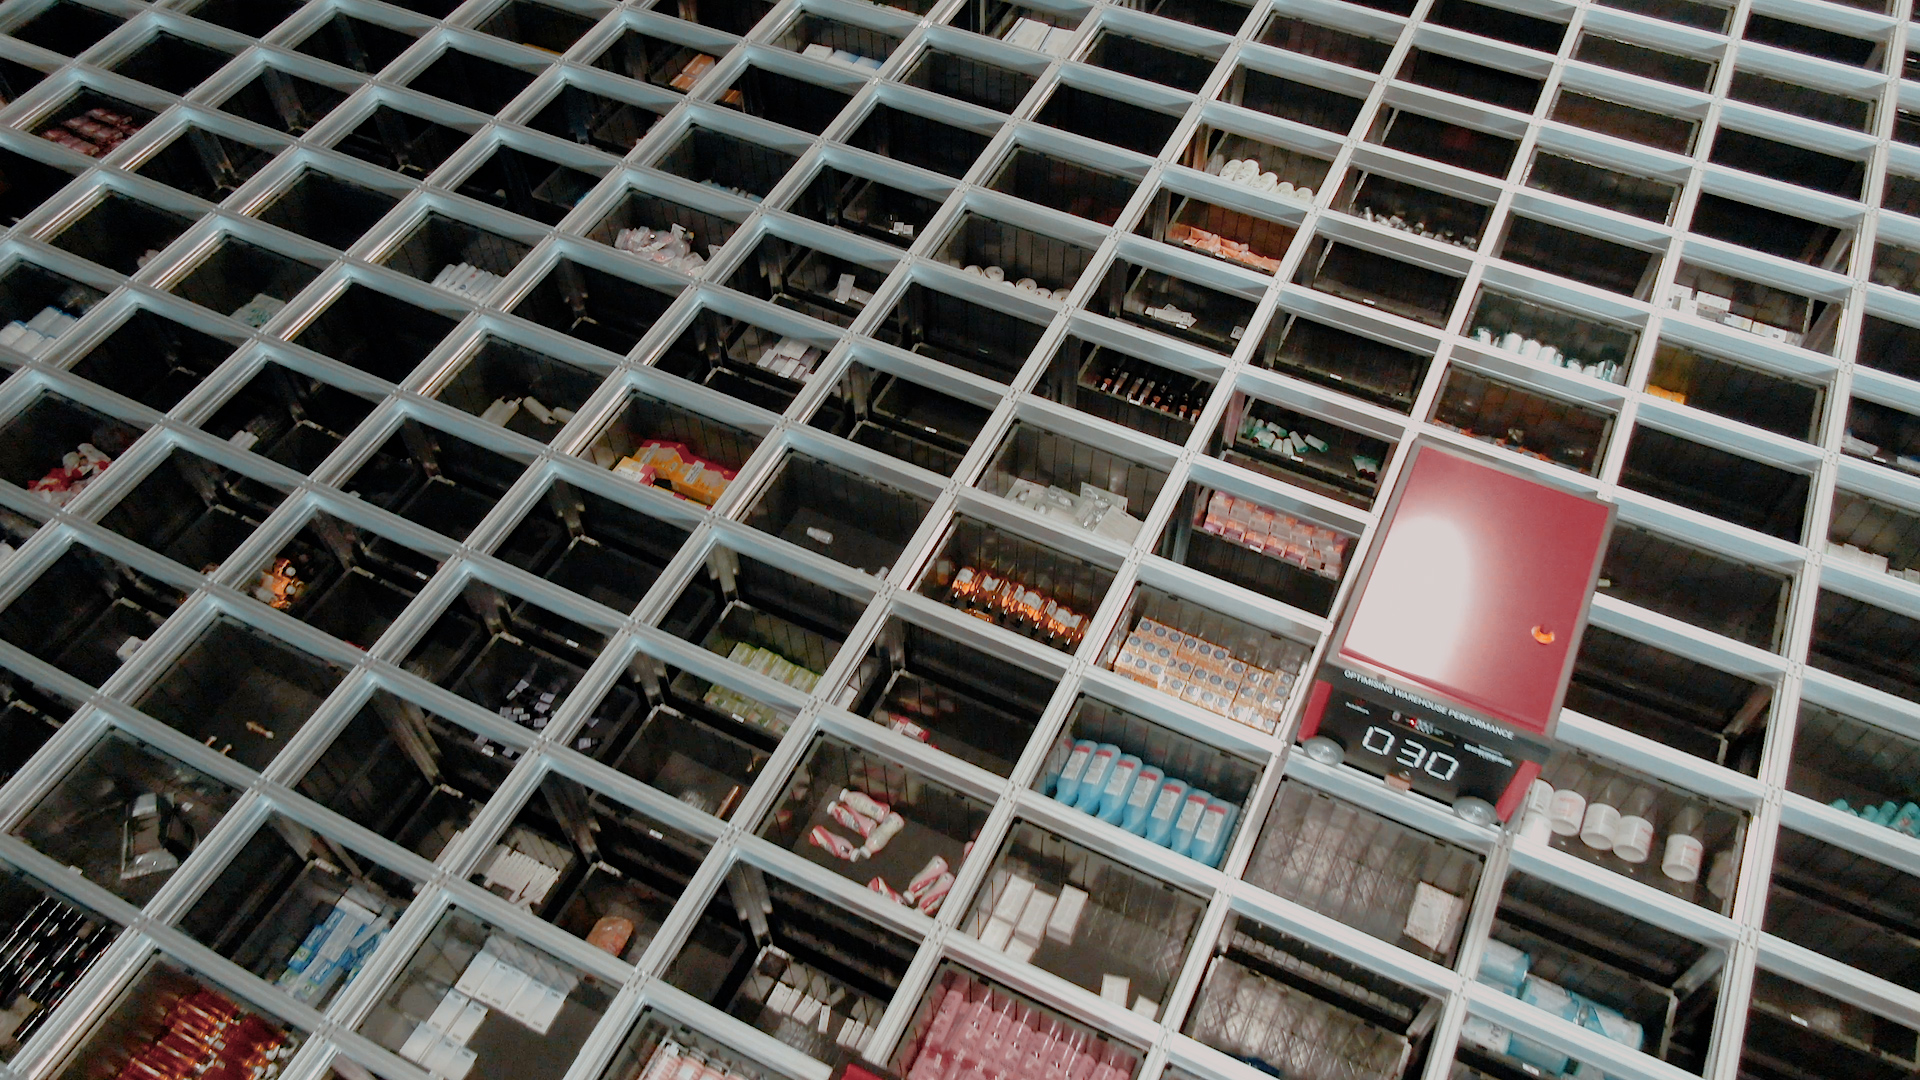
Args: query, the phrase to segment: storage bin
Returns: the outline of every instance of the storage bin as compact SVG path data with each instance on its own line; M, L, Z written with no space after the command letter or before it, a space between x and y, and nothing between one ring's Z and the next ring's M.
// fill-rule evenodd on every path
M759 444L760 436L644 394L633 393L618 414L584 451L584 456L600 467L611 469L638 484L676 491L683 496L710 505L732 478L726 474L736 471ZM682 461L706 462L699 477L690 477L676 489L676 470L640 469L650 445L687 448ZM704 476L708 466L720 470L717 477ZM633 459L633 463L622 469L622 459Z
M917 586L918 592L989 623L1035 639L1061 651L1074 652L1115 576L1111 569L963 516L956 518ZM1058 606L1049 612L1048 601Z
M1499 178L1507 175L1517 154L1518 141L1509 137L1450 122L1399 107L1391 107L1373 125L1367 136L1367 141L1466 170Z
M666 704L655 706L640 725L633 741L614 767L680 801L724 819L730 817L770 756L764 746ZM750 704L769 707L749 698ZM709 687L726 691L715 683Z
M1779 650L1792 578L1777 570L1756 566L1625 523L1616 523L1597 587L1608 595L1693 624L1761 649Z
M707 45L692 45L629 27L623 31L592 61L595 67L656 86L682 92L690 90L727 50Z
M1595 287L1637 298L1649 297L1660 265L1661 255L1535 219L1516 215L1509 222L1506 235L1494 252L1502 259L1545 272L1559 274Z
M1914 378L1920 374L1920 330L1873 314L1867 314L1863 318L1855 355L1857 364L1907 378Z
M1042 1056L1061 1060L1064 1068L1098 1074L1106 1070L1116 1080L1132 1080L1144 1054L1139 1048L1125 1044L949 960L939 966L927 991L920 1000L890 1063L895 1074L918 1080L929 1080L966 1052L968 1025L1002 1014L1016 1019L1039 1039Z
M297 137L305 135L349 95L338 87L291 74L272 66L262 66L255 77L221 102L219 109L228 113Z
M766 234L727 282L731 287L844 328L858 319L887 278L887 269L772 234Z
M487 334L465 360L431 394L436 399L535 440L546 442L557 436L567 419L599 386L606 373L565 362L502 338Z
M520 940L510 932L458 907L448 907L357 1027L359 1034L417 1064L431 1059L457 1071L452 1061L469 1062L481 1077L508 1071L531 1080L559 1080L613 1001L616 987ZM460 1045L440 1034L432 1018L449 1001L466 1010L477 1004L485 1011L466 1044ZM533 1009L506 996L509 992L545 1000ZM530 984L541 989L537 996L523 989Z
M960 6L950 20L950 24L961 29L1005 40L1053 56L1064 56L1071 48L1074 32L1083 20L1084 9L1074 10L1057 7L1036 7L1005 0L992 0L988 2Z
M997 280L992 272L996 268L1009 286L1026 281L1028 291L1044 289L1050 297L1064 301L1095 253L1084 246L989 217L973 210L960 215L945 239L933 253L934 257L967 271L985 274L991 280Z
M149 952L132 980L106 1003L99 1017L65 1057L56 1059L59 1080L98 1080L119 1075L119 1071L160 1071L155 1062L174 1064L184 1057L212 1071L246 1068L253 1057L291 1056L304 1041L304 1034L246 1001L190 972L183 963L161 953Z
M285 494L282 489L257 482L184 449L175 449L99 519L103 526L172 559L194 572L208 572L221 563L260 525Z
M1096 664L1215 714L1271 734L1279 729L1290 691L1311 653L1305 644L1223 614L1205 605L1150 585L1137 585L1114 631L1098 655ZM1239 758L1221 753L1100 703L1083 700L1075 713L1095 726L1125 723L1125 732L1111 731L1094 742L1114 742L1165 770L1168 777L1182 780L1236 804L1244 803L1258 777L1258 768ZM1155 747L1152 756L1139 746Z
M1763 929L1791 942L1820 950L1824 955L1908 989L1920 980L1920 947L1911 934L1909 913L1915 910L1915 878L1894 867L1788 828L1779 830Z
M1780 257L1826 268L1842 263L1851 243L1851 235L1836 227L1797 216L1708 193L1702 193L1695 207L1690 227L1692 232Z
M1094 35L1091 44L1080 58L1082 62L1168 86L1189 93L1198 93L1211 73L1218 58L1171 47L1162 43L1111 30L1103 29Z
M959 929L1016 960L1029 963L1113 1004L1144 1015L1157 1016L1197 934L1205 903L1200 898L1026 821L1015 821Z
M790 211L810 219L849 230L898 247L908 247L916 241L941 205L939 200L878 180L822 165L806 188L787 206Z
M79 707L77 702L8 671L0 670L0 735L4 735L4 743L0 743L0 783L15 776Z
M1413 1025L1427 997L1250 918L1230 914L1183 1028L1184 1034L1265 1072L1317 1080L1397 1080L1407 1074L1415 1051Z
M832 394L812 417L810 425L943 475L951 475L992 412L988 407L937 390L924 383L855 362L846 365Z
M107 66L108 70L176 95L185 95L232 59L232 53L165 31L155 34L131 53Z
M0 976L12 990L12 1002L0 1016L8 1034L0 1038L0 1059L12 1060L119 935L122 927L90 909L72 903L37 884L27 876L11 870L0 880L0 925L14 946L0 965Z
M596 20L577 11L529 0L507 0L475 26L480 32L528 46L556 56L565 52L595 25Z
M1089 531L1122 544L1131 544L1169 476L1166 469L1045 428L1029 421L1015 421L976 483L982 491L1002 498L1048 520L1060 529ZM1080 498L1081 502L1071 508L1058 498L1046 497L1051 488ZM1104 504L1102 508L1086 503L1086 499Z
M709 309L699 310L685 329L653 363L661 370L775 412L784 412L826 359L826 342L818 338L802 338L782 333Z
M1446 194L1375 172L1358 171L1343 183L1341 193L1335 197L1334 206L1370 222L1472 250L1477 249L1492 208L1480 203Z
M4 180L7 186L0 194L0 222L12 225L60 192L75 175L64 168L55 166L12 150L0 148L0 180Z
M224 784L123 734L111 733L93 742L10 831L34 848L130 903L142 906L152 898L231 807L240 794ZM129 832L137 826L142 833L138 845L129 845Z
M636 187L631 187L624 191L611 210L585 234L589 239L623 250L631 250L621 244L621 234L643 230L670 233L676 225L682 230L690 252L704 260L711 258L734 234L740 226L740 216L698 207ZM633 236L629 235L627 243L633 244ZM689 259L682 267L692 265Z
M248 838L179 920L178 927L197 941L310 1006L321 1009L354 978L418 888L417 883L363 859L331 839L279 814L273 814Z
M1227 34L1236 33L1248 19L1249 5L1230 0L1147 0L1139 7L1164 18L1176 20Z
M983 107L1006 113L1014 112L1038 80L1034 75L970 56L929 46L920 55L902 79L904 83Z
M991 141L988 135L885 104L875 105L845 140L848 145L957 179L965 175Z
M442 312L423 308L358 282L351 282L290 338L293 343L316 351L388 382L403 382L459 321ZM369 327L380 327L380 333L369 333Z
M1731 13L1729 8L1699 0L1608 0L1607 6L1638 13L1715 33L1725 33Z
M1160 556L1317 615L1330 615L1333 596L1346 571L1353 538L1343 531L1249 498L1195 483L1188 485L1158 546ZM1283 412L1278 424L1305 436L1307 427ZM1318 457L1329 458L1341 452L1337 447ZM1276 437L1276 447L1287 440Z
M1311 288L1436 327L1444 326L1462 287L1462 279L1451 274L1409 263L1367 248L1328 238L1315 238L1310 244L1295 274L1295 281Z
M1343 135L1350 130L1362 110L1363 101L1352 96L1295 79L1242 66L1234 71L1220 92L1219 100L1294 122Z
M1682 313L1741 330L1765 339L1820 352L1831 352L1835 346L1833 338L1841 308L1825 299L1684 261L1675 273L1675 288L1666 303Z
M1531 113L1538 101L1544 80L1500 68L1465 60L1449 54L1417 47L1411 49L1396 73L1396 79L1523 113Z
M524 470L524 463L409 419L342 484L342 489L366 499L370 503L456 540L466 537Z
M534 73L457 47L448 47L430 64L403 84L409 88L484 113L497 113L534 80Z
M630 152L666 112L664 106L655 103L639 104L591 92L569 83L563 84L543 108L526 122L532 129L621 156Z
M885 577L933 505L927 497L870 478L863 472L795 452L783 458L742 519L745 524L869 574Z
M934 289L917 281L910 283L873 333L879 340L998 382L1011 383L1042 336L1044 327L1002 308L995 308Z
M1278 273L1282 259L1298 231L1295 226L1164 189L1153 199L1135 232L1263 275Z
M1566 24L1544 17L1491 6L1471 0L1442 0L1429 11L1427 21L1474 35L1548 53L1556 53L1566 33Z
M1162 110L1104 95L1062 82L1033 116L1035 122L1142 154L1156 157L1179 124L1180 117Z
M75 543L0 611L0 638L76 678L96 686L108 680L186 598L184 592L90 548Z
M755 26L776 5L772 0L674 0L657 8L660 12L731 34L745 35L751 32Z
M1857 131L1868 130L1874 109L1871 101L1826 90L1803 86L1749 71L1736 70L1728 85L1727 96L1731 99L1796 116ZM1720 9L1713 9L1724 19L1725 13Z
M1668 221L1679 193L1679 186L1669 182L1632 175L1610 168L1541 150L1528 168L1525 182L1531 187L1612 210L1664 224Z
M375 258L380 264L476 302L484 302L532 249L528 243L437 212L429 212L382 255Z
M1102 281L1085 300L1087 310L1135 323L1217 353L1233 354L1258 308L1254 300L1116 256Z
M669 308L676 293L657 286L643 285L570 258L560 258L511 310L515 314L616 353L626 354Z
M314 657L230 616L216 618L134 703L140 710L254 769L261 769L290 741L346 673L339 665Z
M750 64L741 70L718 100L720 104L817 136L828 127L852 98L846 91Z
M1116 221L1139 183L1137 178L1103 170L1017 144L995 169L985 185L991 189L1106 225Z
M1870 602L1823 589L1818 596L1808 660L1809 665L1908 700L1920 699L1920 666L1908 636L1920 628L1920 621Z
M510 146L500 146L460 184L457 190L462 194L549 225L557 225L600 180L598 176Z
M1296 780L1283 780L1247 866L1246 881L1433 962L1452 965L1463 937L1465 916L1478 892L1486 858L1479 853L1436 838L1392 818L1319 791Z
M1588 475L1598 475L1615 417L1604 411L1538 392L1456 364L1450 367L1434 407L1433 422L1485 442ZM1635 440L1648 434L1648 429L1635 428Z
M1847 199L1860 199L1866 171L1865 163L1836 156L1730 128L1722 127L1716 135L1708 159L1714 163L1763 175L1783 182L1812 188ZM1889 188L1894 185L1894 177L1888 177Z
M897 617L887 621L870 653L861 661L842 696L847 708L893 731L924 742L942 752L1002 776L1009 776L1030 740L1057 682L1055 677L980 651L942 632Z
M1564 707L1746 775L1757 774L1774 687L1592 625L1582 637Z
M439 561L332 516L317 512L279 551L259 564L257 575L246 591L258 600L360 649L369 648L402 612L435 570Z
M1834 493L1825 548L1829 559L1869 574L1883 573L1904 579L1920 576L1907 573L1920 555L1915 549L1914 527L1920 524L1920 515L1904 505L1841 488Z
M1216 386L1212 379L1177 370L1071 335L1065 340L1032 392L1081 411L1178 445L1185 445Z
M1281 313L1272 324L1253 361L1263 366L1369 400L1401 412L1409 411L1432 358L1300 315Z
M417 40L417 34L342 12L337 12L301 40L295 47L299 52L368 74L381 71Z
M1759 1080L1777 1080L1796 1073L1822 1078L1853 1076L1869 1080L1893 1080L1914 1070L1916 1033L1912 1027L1885 1018L1763 969L1756 972L1746 1024L1740 1066L1742 1072Z
M90 158L98 158L113 152L122 143L136 133L157 115L153 110L83 86L35 121L31 127L40 137Z
M186 326L146 308L138 308L111 333L83 353L69 368L73 373L155 409L169 410L213 372L237 346L233 340L220 338Z
M600 1075L600 1080L638 1080L659 1070L690 1061L742 1080L781 1080L782 1075L682 1022L653 1008L643 1011L610 1063Z
M1624 383L1639 340L1639 332L1553 305L1489 287L1483 287L1465 324L1468 334L1484 347L1583 374L1615 384Z
M787 152L747 141L722 131L694 125L689 128L656 163L656 168L755 201L762 199L797 161L795 156Z
M126 195L108 192L48 240L55 246L124 274L132 275L193 224L193 219L177 212L161 209Z
M412 113L382 104L376 106L364 121L342 138L334 147L341 152L383 168L416 178L426 176L447 160L466 140L470 133L420 117Z
M1880 44L1872 40L1812 26L1769 15L1748 19L1741 34L1744 39L1839 63L1873 70L1885 65Z
M78 454L80 444L87 444L109 461L119 456L139 436L139 429L50 391L36 395L0 426L0 478L31 491L56 506L63 505L81 492L99 470L85 471L94 455L68 466L63 459L69 454Z
M1800 542L1807 514L1811 476L1644 426L1637 426L1628 444L1621 480L1623 486L1792 542Z
M228 234L219 240L214 247L170 287L171 293L256 329L263 326L318 275L317 267Z
M1816 441L1826 395L1821 384L1804 381L1709 354L1688 347L1662 341L1656 348L1648 378L1649 393L1796 439Z
M211 202L222 201L273 159L278 150L259 147L194 125L186 125L134 172Z
M1295 52L1329 62L1376 73L1381 72L1392 51L1392 43L1350 31L1320 24L1298 16L1277 12L1269 17L1257 40L1262 44Z
M1323 418L1242 395L1230 403L1213 452L1227 460L1361 507L1371 505L1378 492L1379 471L1393 452L1394 444ZM1304 449L1296 447L1278 431L1297 432ZM1260 432L1274 427L1271 446ZM1311 439L1327 445L1323 451Z
M125 21L124 17L72 0L59 0L7 32L11 36L54 52L71 56L78 55L121 25Z
M810 1057L836 1068L850 1062L872 1044L873 1032L907 970L918 943L779 878L742 863L729 876L724 895L709 902L684 946L663 975L665 982L724 1011ZM742 918L742 911L757 912L755 919Z

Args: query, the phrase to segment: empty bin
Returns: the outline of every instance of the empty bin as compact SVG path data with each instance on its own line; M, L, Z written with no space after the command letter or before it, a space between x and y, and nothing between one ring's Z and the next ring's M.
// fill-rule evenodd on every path
M852 695L847 708L890 730L919 740L947 754L1000 775L1009 776L1031 738L1055 688L1056 678L990 655L938 631L898 618L888 620L870 653L860 663L848 687ZM993 679L982 679L980 673L991 670Z
M932 505L928 498L879 481L847 467L792 452L783 459L742 520L747 524L798 546L877 576L886 576Z

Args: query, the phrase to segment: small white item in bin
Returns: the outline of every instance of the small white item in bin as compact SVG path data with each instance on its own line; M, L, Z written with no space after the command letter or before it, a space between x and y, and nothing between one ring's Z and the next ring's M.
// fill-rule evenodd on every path
M1103 999L1125 1008L1129 1003L1130 978L1112 974L1103 974L1100 994Z
M852 291L855 285L855 275L851 273L843 273L838 278L834 294L835 301L842 304L846 304L851 297Z
M1074 939L1088 899L1084 891L1069 885L1064 887L1054 906L1046 927L1046 937L1063 944L1071 944Z
M1152 1021L1157 1018L1158 1008L1158 1003L1141 994L1135 997L1130 1010L1141 1015Z
M1015 282L1015 288L1020 291L1027 292L1035 292L1038 288L1038 284L1036 280L1030 277L1024 277Z
M488 1013L487 1007L475 1002L468 1002L461 1014L446 1030L448 1038L463 1045L470 1039Z
M536 399L529 395L521 399L521 407L542 424L554 424L556 420L552 412Z
M1405 927L1406 935L1436 951L1442 950L1456 931L1465 912L1465 903L1461 898L1424 882L1418 882Z
M246 303L232 313L232 317L253 328L258 328L264 325L280 310L286 306L284 301L258 292Z
M905 826L904 819L897 813L889 812L867 837L861 848L862 857L870 857L880 852Z
M518 412L520 405L520 399L496 398L492 403L480 416L483 421L504 427Z
M145 638L128 636L115 651L116 659L123 663L132 657L144 644Z
M410 1061L424 1065L431 1050L440 1040L440 1032L428 1021L419 1022L399 1050L400 1055Z
M1008 958L1019 963L1029 963L1037 950L1037 945L1021 941L1016 937L1007 944L1004 952Z
M1031 880L1018 875L1013 875L1008 879L992 912L992 917L1006 921L1010 927L1018 923L1024 912L1027 904L1033 895L1035 887Z
M1022 17L1017 19L1013 27L1002 38L1009 44L1025 48L1040 50L1045 43L1050 29L1048 24Z
M827 60L834 58L834 50L827 45L815 43L807 46L801 51L804 56Z
M258 443L259 439L258 435L246 429L242 429L235 432L229 439L230 444L242 450L249 450Z
M995 265L989 265L984 270L984 275L988 280L997 282L1005 280L1005 272L1002 267Z
M483 952L475 956L455 985L455 989L471 997L477 997L479 989L486 984L497 962L491 954Z
M864 816L877 820L885 818L890 812L889 806L862 792L849 788L844 788L838 794L836 798Z
M442 1031L448 1030L459 1018L470 1001L468 997L456 990L450 988L444 995L429 1018L427 1023Z
M808 537L818 543L831 545L834 539L834 534L827 530L810 526L805 531Z
M982 943L990 948L1003 951L1011 940L1015 927L1012 921L996 917L990 919L981 936Z
M1017 940L1037 948L1041 940L1058 899L1056 895L1036 890L1032 894L1016 926L1015 936Z

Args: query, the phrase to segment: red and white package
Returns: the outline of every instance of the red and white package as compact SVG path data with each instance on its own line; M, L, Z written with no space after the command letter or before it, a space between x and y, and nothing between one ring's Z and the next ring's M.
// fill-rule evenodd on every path
M908 902L902 895L894 890L880 876L874 876L867 884L868 889L889 899L898 904L904 904Z
M856 861L861 855L861 849L851 841L831 831L824 826L816 826L809 831L808 839L811 843L822 848L835 857L850 861Z
M844 788L837 794L837 802L847 805L860 814L877 822L884 819L890 811L890 807L886 804L874 799L865 793L849 788Z
M856 833L863 839L871 835L878 822L862 815L844 803L837 802L829 805L828 814L833 821Z
M943 856L935 855L929 861L910 881L904 893L910 901L917 902L923 893L936 882L941 875L947 873L949 866Z
M955 882L955 876L949 872L943 872L934 882L919 895L915 902L916 907L923 913L930 916L936 914Z

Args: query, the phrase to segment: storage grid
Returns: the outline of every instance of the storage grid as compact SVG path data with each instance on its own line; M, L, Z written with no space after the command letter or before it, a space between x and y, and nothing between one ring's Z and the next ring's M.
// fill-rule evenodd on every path
M1802 1080L1920 1075L1920 380L1920 148L1906 4L1845 0L3 0L0 13L0 883L0 1076L110 1079L132 1055L216 1031L289 1077L821 1080L856 1056L922 1080L959 1068L1077 1080L1379 1077L1383 1080ZM1486 454L1620 508L1547 778L1641 795L1661 832L1693 813L1705 855L1692 882L1565 834L1495 832L1290 747L1300 692L1414 435ZM1061 785L1078 747L1117 777L1175 779L1218 834L1179 841ZM1231 697L1133 662L1160 632L1263 673Z

